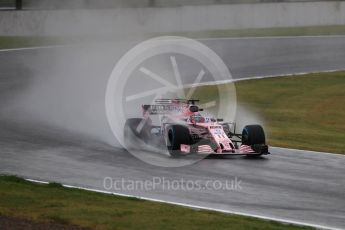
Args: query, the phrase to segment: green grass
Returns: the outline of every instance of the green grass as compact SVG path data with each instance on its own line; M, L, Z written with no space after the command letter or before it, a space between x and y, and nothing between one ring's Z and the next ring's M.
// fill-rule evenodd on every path
M221 214L216 212L196 210L177 206L135 199L103 194L75 189L65 188L57 184L47 185L35 184L13 176L0 176L0 215L18 217L40 222L51 221L64 224L71 224L98 229L148 229L152 230L157 229L225 229L243 229L248 230L253 229L274 229L278 230L299 229L312 229L309 228L283 224L276 222L261 220L253 218L234 215Z
M199 31L193 32L178 32L166 34L155 33L155 34L144 34L140 37L143 39L148 39L152 37L163 36L183 36L197 39L200 38L215 38L238 37L255 37L278 36L300 36L323 35L345 35L345 25L331 25L327 26L319 26L297 27L274 28L252 29L242 29L220 30ZM74 44L104 41L109 42L120 40L136 39L134 37L129 38L121 37L106 37L102 36L80 37L77 36L73 37L66 37L42 36L38 37L22 36L0 36L0 49L4 49L39 46L51 45Z
M268 143L273 146L285 147L345 154L345 72L333 72L331 73L325 73L309 74L302 76L281 77L242 81L235 83L237 95L238 103L264 120L265 128L268 138ZM216 96L217 89L213 86L202 87L196 91L203 99L207 95L208 99Z
M59 39L52 37L39 37L19 36L0 36L0 49L8 49L13 48L30 47L41 46L52 45L56 45L61 44L61 40L60 42Z
M284 36L307 36L330 35L345 35L345 25L331 25L327 26L319 26L297 27L289 27L273 28L251 29L243 29L221 30L202 31L192 32L184 32L170 34L172 35L183 36L193 38L215 38L238 37L251 37Z

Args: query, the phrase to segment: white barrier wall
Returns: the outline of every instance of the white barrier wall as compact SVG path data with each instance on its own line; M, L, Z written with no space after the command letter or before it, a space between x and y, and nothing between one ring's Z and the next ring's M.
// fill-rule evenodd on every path
M94 34L101 35L112 34L124 36L151 33L163 33L187 31L219 30L228 29L251 28L287 27L296 26L323 25L338 25L345 24L345 2L333 1L329 2L305 2L283 3L239 4L224 5L194 6L188 6L172 8L134 8L99 10L72 10L50 11L4 11L0 12L0 35L90 35Z

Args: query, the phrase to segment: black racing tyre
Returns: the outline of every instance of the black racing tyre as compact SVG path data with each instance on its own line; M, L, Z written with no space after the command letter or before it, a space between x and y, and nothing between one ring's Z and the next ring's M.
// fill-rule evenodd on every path
M263 128L259 125L247 125L249 126L245 126L242 132L242 144L251 146L253 145L260 144L264 145L266 143L265 138L265 134Z
M124 139L126 147L129 148L129 147L140 143L135 143L139 140L140 140L146 143L147 143L150 138L151 130L151 121L149 120L145 120L141 118L130 118L132 119L127 119L127 120L124 127Z
M166 128L166 140L167 146L169 153L172 157L178 157L182 155L180 148L181 144L191 145L191 140L190 133L188 128L182 125L172 125Z

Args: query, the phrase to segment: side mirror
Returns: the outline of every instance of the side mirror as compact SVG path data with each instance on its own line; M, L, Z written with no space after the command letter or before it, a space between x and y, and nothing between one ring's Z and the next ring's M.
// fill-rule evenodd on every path
M225 120L223 119L217 118L217 122L223 122Z

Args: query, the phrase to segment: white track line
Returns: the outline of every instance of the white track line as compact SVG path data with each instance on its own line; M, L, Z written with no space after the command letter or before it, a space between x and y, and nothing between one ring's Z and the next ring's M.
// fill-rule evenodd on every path
M243 78L235 79L222 80L220 81L206 82L195 84L189 84L183 86L186 88L203 86L212 86L225 84L232 83L249 80L254 80L267 78L286 77L298 76L310 74L325 73L330 73L334 72L343 71L345 70L345 68L343 69L338 69L319 71L303 72L291 73L287 74L269 75L256 76Z
M303 226L313 227L318 229L333 230L342 230L339 228L335 228L321 225L304 222L296 221L287 219L271 217L267 216L251 214L250 213L240 212L228 210L213 208L208 207L189 204L177 202L168 201L157 199L139 196L130 195L121 193L118 193L94 189L62 184L63 187L67 188L71 188L84 190L89 191L106 194L119 196L124 197L136 198L141 200L145 200L149 201L162 203L169 204L186 207L194 209L206 210L224 213L226 214L230 214L246 216L266 220L279 222L289 224ZM31 179L25 179L25 180L36 183L45 184L49 184L49 182Z
M243 39L247 40L254 39L284 39L303 38L345 38L345 35L302 35L300 36L263 36L245 37L225 37L215 38L217 37L211 38L213 37L207 38L195 38L195 40L203 41L204 40L239 40Z
M213 37L207 38L194 38L194 39L199 41L220 40L240 40L261 39L291 39L296 38L294 39L303 38L345 38L345 35L309 35L311 36L305 35L307 36L267 36L247 37L229 37L211 38ZM38 46L30 47L16 48L4 49L0 49L0 53L1 52L22 51L27 50L41 49L54 48L70 46L71 45L53 45L49 46Z
M274 148L278 150L283 150L294 151L308 153L316 154L329 155L334 156L345 157L345 155L341 154L326 152L322 152L310 150L297 149L289 148L278 147L274 146L269 146L272 148Z
M340 71L344 71L345 69L345 68L343 69L337 69L327 70L319 71L303 72L299 72L286 74L270 75L255 76L251 77L242 78L238 79L234 79L233 82L243 81L248 80L262 79L267 78L284 77L298 76L310 74L325 73L331 73Z
M219 81L209 82L205 82L201 83L184 85L185 88L201 86L208 86L224 84L231 83L248 80L260 79L269 78L280 77L299 76L308 74L319 73L330 73L345 70L345 68L343 69L338 69L319 71L303 72L291 73L287 74L269 75L254 76L250 77L235 79L231 79ZM22 48L4 49L0 49L0 52L5 52L22 51L29 50L42 49L59 48L68 47L72 45L54 45L52 46L46 46L28 47ZM246 37L242 38L223 38L226 39L257 39L261 38L263 39L276 38L278 37ZM345 39L345 36L340 35L338 36L299 36L302 37L344 37ZM206 38L204 39L197 39L200 40L209 40L212 38ZM295 37L281 37L284 38L297 38Z
M4 49L0 49L0 52L8 52L23 51L27 50L44 49L57 48L61 48L70 46L72 45L53 45L51 46L40 46L30 47L16 48Z

